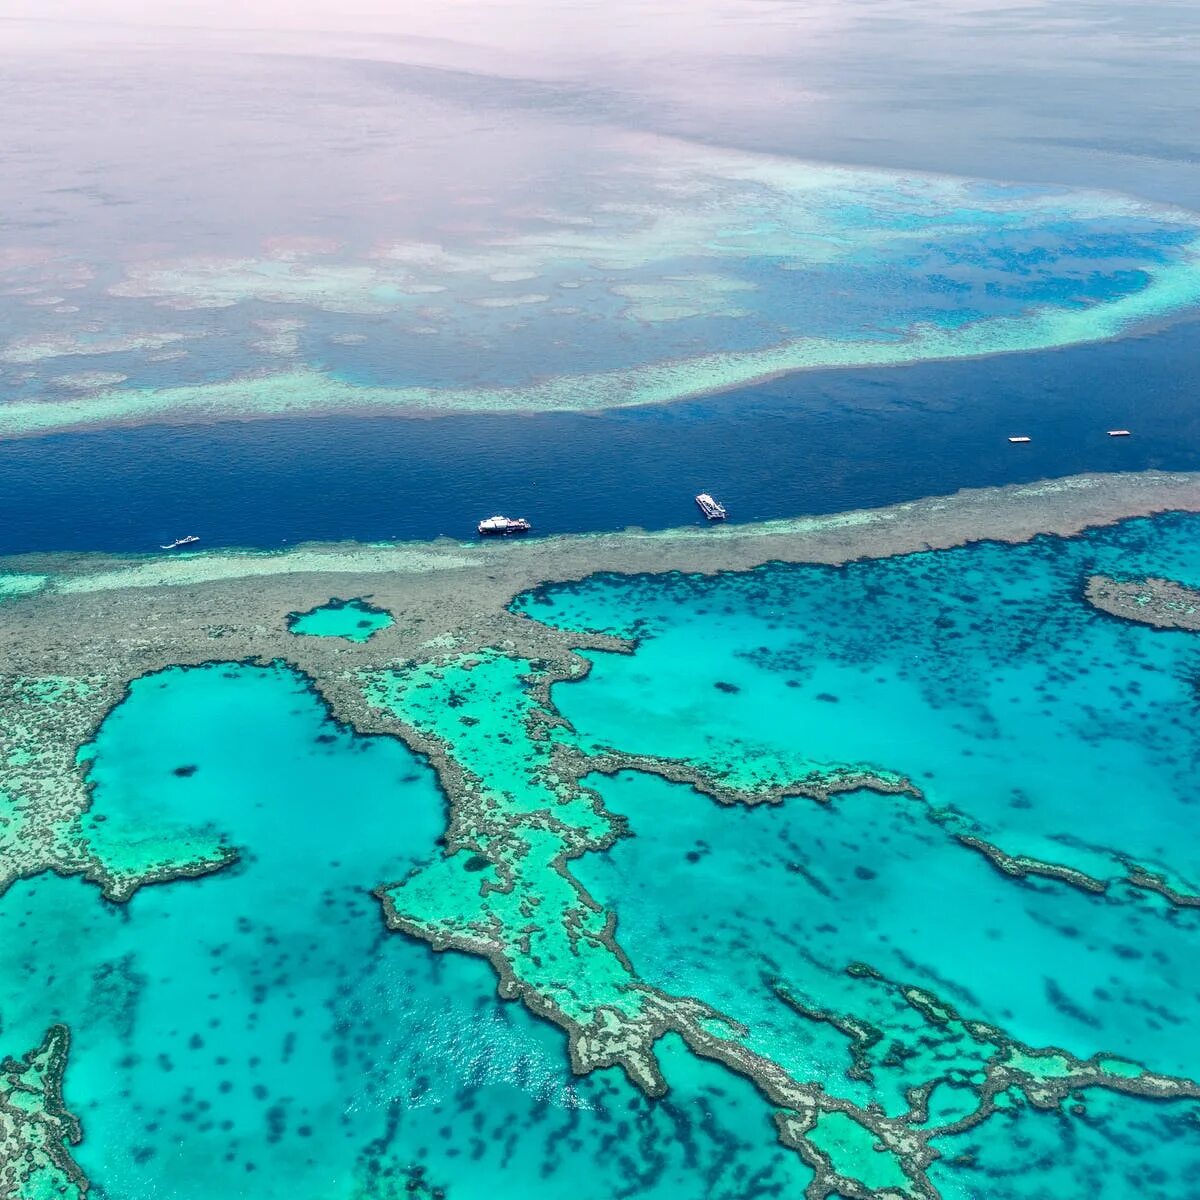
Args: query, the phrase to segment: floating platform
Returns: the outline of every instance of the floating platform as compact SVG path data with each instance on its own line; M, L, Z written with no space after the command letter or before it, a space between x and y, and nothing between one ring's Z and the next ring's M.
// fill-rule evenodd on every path
M529 521L523 518L511 519L501 515L496 515L480 521L477 527L480 536L505 536L523 533L532 529Z
M701 493L695 497L695 501L703 514L710 521L727 519L727 510L708 493Z
M1029 443L1033 440L1030 436L1011 436L1007 439L1010 443L1019 444Z
M1131 431L1124 429L1117 429L1113 430L1108 430L1108 437L1127 437L1131 436Z

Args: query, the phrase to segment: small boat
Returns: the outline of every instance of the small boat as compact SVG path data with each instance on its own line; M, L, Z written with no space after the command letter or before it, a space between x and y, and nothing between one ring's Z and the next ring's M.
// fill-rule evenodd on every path
M1029 443L1033 440L1028 436L1010 436L1008 439L1009 442L1015 444L1022 444Z
M707 493L701 493L695 497L695 501L703 514L709 521L726 519L728 510Z
M1108 437L1127 437L1131 436L1131 431L1124 429L1118 429L1114 430L1108 430Z
M478 531L481 536L504 536L526 532L531 529L531 523L525 519L511 519L501 515L497 515L478 522Z
M201 539L196 535L188 535L168 544L162 545L160 548L164 550L171 550L183 546L195 543Z

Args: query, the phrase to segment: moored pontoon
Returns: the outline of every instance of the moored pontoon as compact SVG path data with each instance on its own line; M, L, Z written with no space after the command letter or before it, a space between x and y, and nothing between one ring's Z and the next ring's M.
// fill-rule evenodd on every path
M695 497L695 501L703 514L708 520L724 520L727 516L727 510L708 493L701 493Z
M502 536L528 532L531 528L531 523L525 519L511 519L501 515L497 515L478 522L478 531L481 536Z

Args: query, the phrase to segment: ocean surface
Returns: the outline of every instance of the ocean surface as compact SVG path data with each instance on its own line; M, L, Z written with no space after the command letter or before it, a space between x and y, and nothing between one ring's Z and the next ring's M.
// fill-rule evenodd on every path
M531 519L536 534L677 526L700 520L692 498L703 489L717 495L737 522L891 504L925 496L1088 471L1190 469L1200 467L1200 420L1196 405L1194 324L1086 348L891 369L817 372L691 402L583 415L286 418L192 426L145 426L0 441L0 553L52 550L148 552L187 533L201 536L200 548L279 545L307 540L473 537L477 521L495 511ZM1111 428L1131 428L1131 438L1109 439ZM1030 445L1009 445L1016 433L1033 437Z
M528 516L541 532L671 526L694 519L690 496L712 489L738 520L843 509L1081 470L1193 465L1199 443L1190 401L1200 369L1191 319L1200 289L1192 264L1200 201L1200 154L1189 52L1200 32L1191 6L1025 4L1016 9L891 4L758 6L715 0L700 15L670 3L544 12L531 0L505 20L485 6L462 28L447 14L326 13L315 1L281 18L257 10L88 24L60 0L8 23L0 90L13 134L1 175L0 550L146 550L193 532L208 546L270 546L312 539L460 536L493 510ZM864 353L905 365L803 371L757 386L743 380L790 362L852 362ZM1018 352L935 363L925 358L975 349ZM284 406L304 410L253 421L228 418ZM1136 435L1119 448L1103 437L1114 426ZM55 433L74 419L117 426ZM1014 433L1036 438L1017 452L1004 439ZM368 415L366 395L394 397ZM711 387L721 395L670 402Z
M149 18L136 0L14 0L0 22L0 551L146 552L193 533L203 548L468 536L493 511L531 519L536 535L699 523L692 496L711 490L738 522L832 512L1087 471L1200 468L1200 88L1200 7L1189 3L677 0L442 5L175 4ZM1044 1047L1109 1064L1109 1084L1140 1071L1200 1077L1200 912L1122 882L1132 861L1193 896L1200 888L1194 831L1199 640L1098 614L1081 599L1088 573L1159 574L1200 587L1200 518L1167 516L1065 540L969 547L832 569L776 566L720 578L605 576L531 591L514 608L555 626L636 636L633 655L593 653L589 677L551 689L575 745L678 759L754 790L816 766L861 766L910 778L920 796L865 792L731 808L646 771L587 778L627 835L570 861L640 981L725 1012L740 1045L850 1101L901 1115L910 1086L931 1085L929 1124L940 1127L972 1111L994 1050L1045 1066ZM452 920L446 797L430 764L397 742L338 726L304 679L283 663L175 668L136 680L81 754L94 790L90 834L107 855L136 865L162 839L226 838L240 857L215 875L146 887L118 905L78 878L39 875L0 893L0 1057L27 1053L57 1020L71 1029L64 1097L85 1131L73 1152L100 1200L395 1200L416 1193L466 1200L728 1200L805 1194L813 1169L777 1139L772 1106L748 1079L665 1035L654 1047L670 1092L652 1101L615 1067L573 1076L564 1030L498 995L494 965L384 928L381 885ZM1095 1086L1047 1112L1011 1089L982 1124L936 1139L931 1184L948 1200L1188 1200L1200 1194L1200 1105ZM497 654L468 679L457 660L390 669L372 699L437 734L520 806L542 802L550 742L528 739L533 665ZM895 1166L852 1122L832 1119L814 1137L864 1187L896 1183ZM388 620L349 595L293 621L295 635L370 639ZM1047 878L1006 877L959 834L1106 881L1102 895ZM570 979L576 1002L622 976ZM535 877L551 912L562 873ZM916 993L957 1014L938 1023Z
M979 1047L951 1040L898 1004L891 986L920 987L1019 1046L1118 1056L1164 1074L1200 1074L1196 1020L1198 914L1125 886L1097 896L1056 881L1006 878L929 814L944 809L1006 849L1104 873L1118 851L1194 890L1200 863L1192 845L1195 687L1200 651L1193 634L1155 631L1090 610L1079 594L1084 574L1109 569L1166 574L1200 586L1200 518L1175 516L1015 548L990 544L833 569L779 566L717 578L604 577L529 593L517 607L557 626L637 635L634 655L597 654L587 679L556 685L551 698L582 742L701 763L734 762L740 783L802 761L906 772L925 798L867 793L733 809L646 773L592 779L609 810L629 820L627 836L569 869L617 919L617 938L642 980L670 994L696 996L745 1025L750 1046L832 1093L902 1113L906 1087L956 1079L932 1111L935 1122L969 1111ZM391 739L356 735L334 724L305 682L285 668L214 664L141 678L84 750L108 857L137 856L146 838L215 827L241 852L238 863L210 877L152 886L116 906L80 880L46 876L16 884L0 901L0 1051L24 1051L56 1019L73 1030L66 1096L87 1130L77 1155L99 1196L402 1196L414 1169L452 1196L797 1196L810 1171L776 1142L768 1106L744 1078L692 1057L674 1037L658 1045L671 1092L649 1102L615 1068L572 1079L561 1031L497 997L491 965L384 931L373 888L435 858L445 805L429 767ZM932 1179L948 1198L1189 1196L1200 1171L1197 1101L1156 1101L1088 1088L1064 1112L1038 1112L1016 1096L983 1124L938 1145ZM780 988L815 1011L881 1025L894 1052L870 1056L872 1074L851 1076L849 1035L782 1002ZM475 705L465 674L455 722L482 746L521 701L518 671L503 704ZM881 979L846 973L854 962L870 965Z

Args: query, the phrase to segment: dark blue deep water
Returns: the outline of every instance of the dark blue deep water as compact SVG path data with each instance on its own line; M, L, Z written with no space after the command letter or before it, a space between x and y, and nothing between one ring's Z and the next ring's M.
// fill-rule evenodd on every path
M882 505L973 487L1001 485L1085 471L1200 468L1200 352L1194 323L1151 334L1051 352L883 369L801 373L765 385L677 405L612 411L597 415L284 418L202 425L117 428L0 443L0 553L52 550L144 551L186 533L198 533L205 546L272 546L304 540L469 537L477 520L496 511L527 516L544 533L678 526L699 519L691 499L698 490L712 490L741 522ZM1009 445L1009 434L1029 434L1032 445ZM1130 428L1133 438L1110 439L1109 428Z

